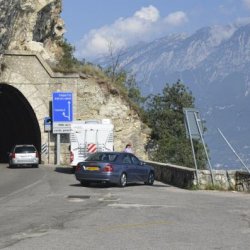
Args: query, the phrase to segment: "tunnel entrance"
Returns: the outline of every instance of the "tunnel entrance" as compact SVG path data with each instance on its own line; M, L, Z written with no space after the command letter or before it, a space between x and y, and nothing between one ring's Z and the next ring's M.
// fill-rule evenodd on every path
M9 85L4 83L0 83L0 163L8 163L8 153L15 144L34 144L38 151L40 156L41 148L41 134L39 125L35 114L31 106L27 100L21 92L17 89Z

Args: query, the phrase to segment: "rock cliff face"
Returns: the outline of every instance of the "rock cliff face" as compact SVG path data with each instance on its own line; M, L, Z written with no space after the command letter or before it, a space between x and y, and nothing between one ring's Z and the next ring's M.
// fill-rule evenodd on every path
M41 54L45 60L55 62L62 52L57 43L61 40L64 33L64 21L60 18L61 8L61 0L0 0L0 51L7 50L24 50L37 52Z

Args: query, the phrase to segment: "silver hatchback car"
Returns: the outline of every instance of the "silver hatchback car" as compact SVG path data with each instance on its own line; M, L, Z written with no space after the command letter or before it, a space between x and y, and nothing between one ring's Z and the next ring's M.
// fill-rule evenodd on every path
M39 163L39 157L38 152L34 145L15 145L9 154L9 165L10 167L19 166L27 166L38 167Z

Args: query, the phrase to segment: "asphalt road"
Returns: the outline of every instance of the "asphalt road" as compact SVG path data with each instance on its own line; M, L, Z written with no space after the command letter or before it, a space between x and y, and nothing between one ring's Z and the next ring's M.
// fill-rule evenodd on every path
M33 249L113 249L196 249L249 249L250 243L250 194L231 192L209 191L192 191L179 189L157 182L152 186L147 186L140 184L130 185L124 188L110 187L99 185L93 185L89 187L81 187L68 168L41 166L37 169L28 168L16 169L9 169L6 165L0 164L0 249L26 250Z

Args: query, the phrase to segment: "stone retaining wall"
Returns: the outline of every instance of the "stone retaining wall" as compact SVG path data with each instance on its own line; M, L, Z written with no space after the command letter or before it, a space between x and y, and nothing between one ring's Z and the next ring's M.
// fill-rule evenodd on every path
M157 162L148 161L147 163L153 166L155 170L155 179L181 188L190 188L195 185L196 185L196 171L193 169L179 166L170 164L166 164Z
M239 191L246 191L250 192L250 174L247 172L236 172L236 190Z
M196 173L195 169L180 166L167 163L166 164L157 162L147 161L148 164L152 165L155 169L155 179L174 186L182 188L190 188L197 187L200 189L212 189L212 188L224 190L234 190L239 191L250 192L250 175L248 172L232 170L213 170L214 182L214 188L212 181L211 174L209 170L198 170L199 185L198 185Z
M214 182L216 188L224 190L235 190L236 184L235 177L236 171L232 170L228 171L226 170L213 170ZM211 172L208 170L200 170L198 171L199 179L199 185L201 189L206 189L211 187L212 189L212 183Z

